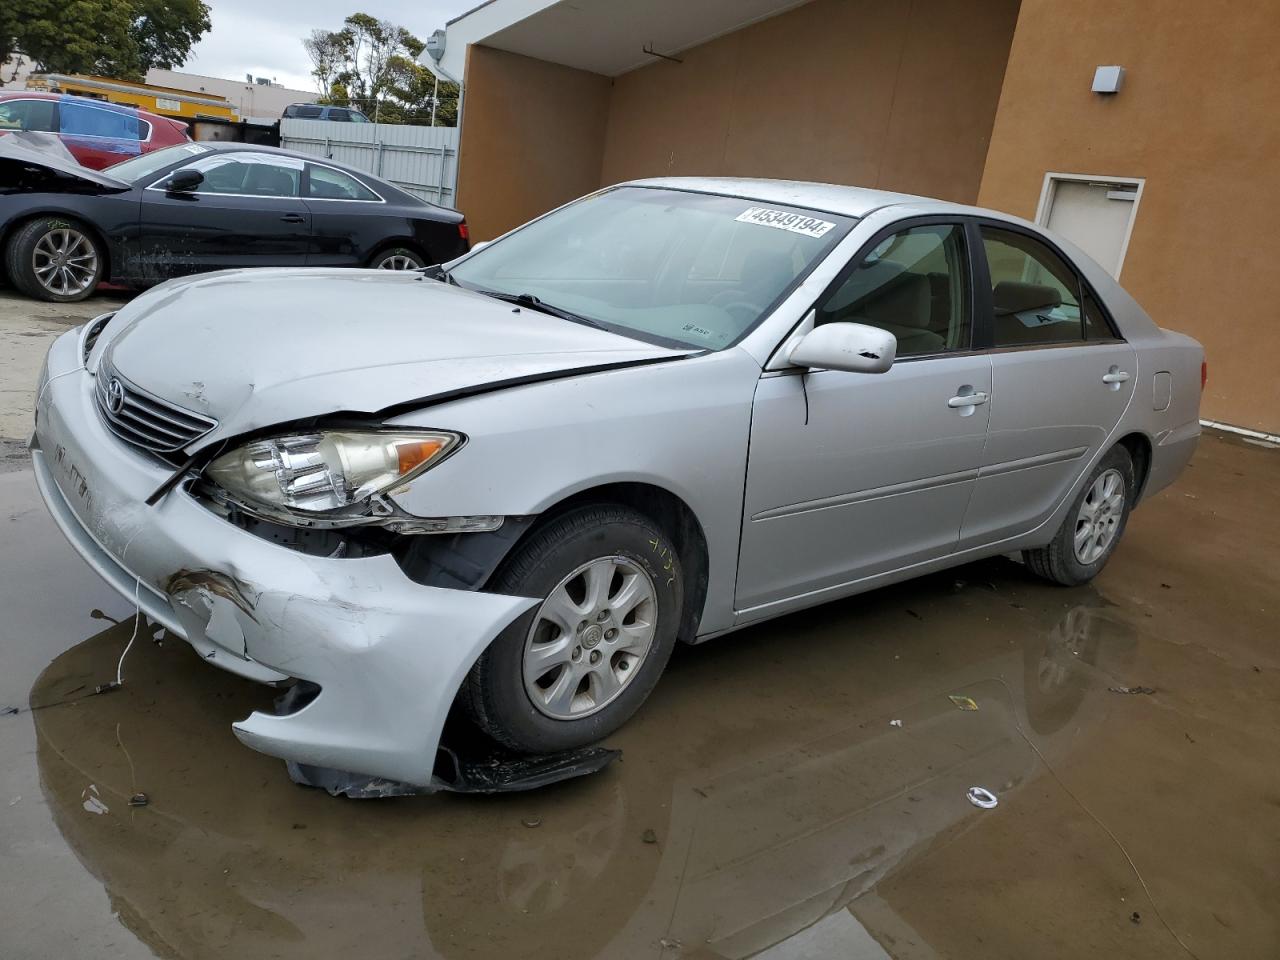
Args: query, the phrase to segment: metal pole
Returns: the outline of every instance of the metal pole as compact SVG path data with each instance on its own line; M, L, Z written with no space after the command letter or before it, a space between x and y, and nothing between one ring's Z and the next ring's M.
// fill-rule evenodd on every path
M434 80L430 126L434 127L436 124L436 114L438 99L439 77L433 73Z

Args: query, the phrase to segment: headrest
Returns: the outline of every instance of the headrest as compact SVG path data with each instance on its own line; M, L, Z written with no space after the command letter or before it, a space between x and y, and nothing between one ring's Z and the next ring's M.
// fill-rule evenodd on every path
M1062 300L1059 291L1053 286L1009 281L1000 281L995 285L992 295L993 306L996 314L1010 314L1042 309L1048 310L1060 305Z

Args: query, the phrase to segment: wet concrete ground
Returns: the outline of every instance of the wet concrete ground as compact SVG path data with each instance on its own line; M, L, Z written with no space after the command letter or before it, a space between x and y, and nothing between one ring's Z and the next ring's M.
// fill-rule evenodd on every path
M493 798L443 796L374 802L341 801L290 784L281 764L240 747L228 725L270 700L270 692L204 665L183 643L142 641L130 655L121 692L84 698L111 675L133 628L128 609L70 552L43 511L26 469L0 475L0 701L24 708L0 721L0 956L222 958L770 958L1273 958L1280 955L1280 567L1280 452L1207 436L1184 478L1136 513L1115 558L1094 586L1067 590L1038 583L1013 561L993 560L794 616L695 648L681 649L644 710L612 741L625 758L599 776L530 794ZM982 811L965 798L975 784L996 793L999 807ZM978 710L961 710L949 697L970 697ZM90 619L95 606L125 623Z

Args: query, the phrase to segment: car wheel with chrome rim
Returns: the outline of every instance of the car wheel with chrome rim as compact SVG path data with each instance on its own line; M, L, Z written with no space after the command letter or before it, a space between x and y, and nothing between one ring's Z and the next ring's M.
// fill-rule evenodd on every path
M1136 488L1133 461L1126 447L1116 445L1098 462L1086 480L1052 541L1047 546L1023 552L1023 557L1033 572L1045 579L1064 585L1072 586L1089 582L1099 573L1113 551L1125 528Z
M15 286L29 296L52 302L72 302L85 299L92 293L103 276L104 258L98 242L89 229L74 221L60 218L42 217L34 220L18 229L10 240L6 252L6 270Z
M619 727L640 705L656 683L673 648L683 603L683 574L676 549L664 532L646 516L618 504L575 508L534 531L509 557L488 588L495 592L541 598L536 607L505 630L480 657L463 686L460 700L477 725L497 741L516 750L545 754L593 743Z

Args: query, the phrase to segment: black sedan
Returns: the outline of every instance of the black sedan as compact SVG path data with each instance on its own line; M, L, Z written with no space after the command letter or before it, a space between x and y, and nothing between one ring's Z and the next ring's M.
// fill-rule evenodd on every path
M100 172L81 167L58 145L24 134L0 137L0 265L11 284L30 296L61 303L85 298L101 280L130 287L146 287L173 277L226 268L319 266L411 269L453 259L468 250L467 223L460 212L425 202L369 174L326 160L285 150L235 143L188 143L132 158Z

